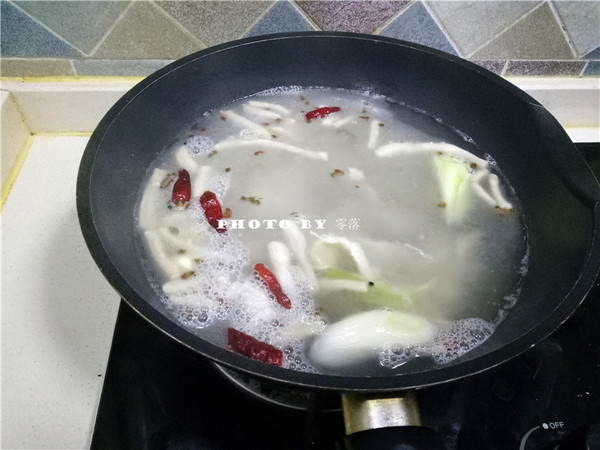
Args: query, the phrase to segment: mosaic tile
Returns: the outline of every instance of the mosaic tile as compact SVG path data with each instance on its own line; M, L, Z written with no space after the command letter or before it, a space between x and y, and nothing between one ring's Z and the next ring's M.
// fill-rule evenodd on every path
M501 75L506 65L506 60L471 60L469 61L481 67L498 75Z
M591 51L582 58L586 59L600 59L600 46Z
M457 55L456 51L445 36L422 3L415 3L385 27L379 34L385 36L396 38L432 47L445 52Z
M0 76L5 77L35 77L58 76L71 76L75 75L69 59L45 59L30 58L20 59L3 58L0 68Z
M279 0L248 32L245 36L246 37L284 32L301 31L311 31L313 28L302 14L287 0Z
M49 31L22 11L6 1L2 0L0 3L0 44L1 52L3 57L11 56L20 57L80 57L82 54L60 38Z
M273 1L259 1L246 0L242 1L167 1L157 2L159 6L177 20L190 32L208 46L215 45L242 37L262 15L266 11L273 5Z
M297 3L311 18L320 29L330 31L341 31L365 33L373 33L386 23L390 19L405 8L410 2L410 0L386 1L388 0L366 1L311 1L297 1Z
M504 75L511 76L579 76L586 65L585 61L531 61L525 60L523 61L509 61Z
M95 59L176 59L204 48L205 47L192 36L182 30L171 17L167 16L165 12L150 2L142 1L136 1L123 17L94 54Z
M548 4L544 4L532 12L499 35L471 56L478 59L495 58L518 59L573 59L573 54Z
M552 3L569 36L578 56L584 55L600 45L600 2L596 1L564 1L553 1Z
M120 14L130 3L119 1L16 1L14 3L75 47L88 55L113 24Z
M74 65L77 75L88 76L145 76L149 75L173 61L169 60L108 60L84 59L74 61Z
M584 76L600 76L600 61L589 61L583 73Z
M508 26L540 4L540 2L526 1L429 1L424 2L434 17L444 30L461 56L470 57L479 48Z

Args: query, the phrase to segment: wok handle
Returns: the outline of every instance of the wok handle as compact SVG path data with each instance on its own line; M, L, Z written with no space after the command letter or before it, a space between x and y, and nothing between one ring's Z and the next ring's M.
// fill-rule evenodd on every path
M433 429L422 427L415 391L404 391L390 395L381 395L348 393L342 394L342 404L346 433L346 438L337 446L341 450L364 450L377 448L379 450L389 450L401 448L407 450L434 450L443 448Z

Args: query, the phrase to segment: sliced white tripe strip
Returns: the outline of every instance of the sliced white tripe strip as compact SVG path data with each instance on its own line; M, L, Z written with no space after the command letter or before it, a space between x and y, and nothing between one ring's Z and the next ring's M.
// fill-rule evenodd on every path
M285 115L290 114L290 110L280 105L264 102L254 100L250 100L249 102L248 100L248 105L268 110L275 111L281 114Z
M289 246L291 248L295 255L300 267L306 276L309 283L312 287L317 287L317 280L313 268L308 259L306 239L299 227L293 222L289 222L290 227L282 229L283 231Z
M215 145L215 149L220 151L223 150L237 149L260 150L264 151L268 150L285 151L298 154L311 159L329 160L326 152L320 152L310 151L290 144L264 139L245 140L243 139L230 138L220 142Z
M183 273L188 273L194 271L197 267L198 263L196 262L194 258L188 255L179 255L174 258L175 264L181 269Z
M494 197L499 207L506 210L509 210L513 208L512 204L507 201L503 196L500 190L500 184L498 176L494 174L490 174L489 178L489 182L491 193Z
M209 181L214 171L214 168L210 166L202 165L192 177L191 175L192 195L194 197L200 197L208 189Z
M271 260L273 271L284 292L290 292L293 288L295 284L292 276L290 272L291 256L289 249L285 244L279 241L271 241L268 245L268 252Z
M353 122L354 118L353 116L348 116L343 118L342 118L331 122L331 126L337 129L338 129Z
M290 126L296 122L296 120L289 118L285 118L276 125L270 125L269 129L273 135L277 136L278 139L284 138L287 139L297 139L297 133L291 130L295 128Z
M320 280L319 281L319 288L322 290L332 291L337 290L346 290L358 292L368 292L368 282L366 281L346 279L329 279L325 278Z
M194 235L185 236L175 235L166 227L157 228L157 232L162 239L164 244L169 246L174 254L185 254L193 259L200 258L204 252L201 247L197 244L199 240L191 238ZM185 252L181 252L182 249ZM181 233L183 233L182 229Z
M450 156L466 162L475 164L479 168L485 168L488 164L486 160L478 157L467 151L451 144L443 143L412 143L402 142L400 143L392 143L384 145L375 150L375 155L379 157L389 157L401 154L407 154L415 152L441 152Z
M277 120L281 120L281 115L263 108L256 107L251 105L245 104L243 108L244 113L251 117L255 118L262 122Z
M365 179L365 177L364 172L359 169L351 167L349 168L348 169L348 176L351 180L356 181L360 181L364 179Z
M311 362L323 367L341 367L353 364L375 355L385 348L391 347L424 344L434 339L435 328L432 323L422 317L404 312L388 310L372 310L351 315L326 327L321 335L317 336L312 343L308 353Z
M139 210L139 218L138 222L139 226L142 230L146 230L155 228L158 222L158 218L164 214L159 213L159 208L166 208L172 192L172 185L167 189L161 189L160 184L170 172L162 169L155 169L152 174L149 180L148 185L141 200Z
M175 152L175 159L180 169L186 169L190 173L190 177L194 173L196 173L199 167L198 161L191 155L189 150L185 145L181 145Z
M497 204L497 203L494 197L493 197L482 187L480 183L487 179L490 174L486 171L480 171L472 176L471 182L471 187L474 193L476 194L489 205L494 208Z
M377 141L379 135L379 131L380 127L378 122L374 120L373 119L370 123L369 140L368 138L367 147L369 149L375 149Z
M377 279L377 273L371 266L360 244L349 240L345 238L332 235L323 235L312 245L310 255L317 268L322 269L332 268L350 272L355 272L356 270L367 280Z
M188 296L196 293L197 291L196 280L192 277L186 279L178 279L170 280L163 284L162 289L165 294L170 296L170 300L171 300L179 304L178 300L182 299L177 297Z
M298 339L322 333L326 326L324 322L320 320L312 320L308 322L303 321L293 322L289 324L284 326L281 331L284 338L289 339Z
M164 241L156 230L147 230L144 234L150 251L152 255L152 258L164 275L169 279L178 278L182 273L182 272L176 263L168 255L165 249Z
M236 113L230 110L226 110L221 112L222 116L244 129L248 129L256 133L258 136L263 138L270 137L270 133L266 130L264 126L256 123L251 120ZM217 146L214 147L218 150Z

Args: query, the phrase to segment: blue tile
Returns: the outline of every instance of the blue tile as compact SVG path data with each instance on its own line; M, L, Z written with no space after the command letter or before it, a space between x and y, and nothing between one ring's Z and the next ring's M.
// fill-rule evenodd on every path
M74 56L79 57L83 56L80 52L52 33L28 16L8 2L4 0L0 1L0 13L1 19L0 26L1 33L0 42L1 52L2 56L25 57L70 57Z
M67 42L85 53L90 53L95 46L102 38L129 3L124 1L93 0L77 1L13 1L13 4L20 8L32 17L50 29Z
M383 29L379 34L385 36L404 40L432 47L445 52L457 55L456 51L421 2L416 2Z
M583 76L600 76L600 61L590 61L586 67L583 73Z
M583 56L583 59L600 59L600 46Z
M309 23L299 11L287 0L278 0L275 4L246 34L245 37L255 36L282 32L303 31L310 31L313 29Z

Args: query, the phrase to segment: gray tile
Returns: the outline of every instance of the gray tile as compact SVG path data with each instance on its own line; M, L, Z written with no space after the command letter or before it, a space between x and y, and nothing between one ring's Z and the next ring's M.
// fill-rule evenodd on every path
M471 60L469 61L480 66L498 75L502 74L503 70L506 65L506 60Z
M456 51L430 15L426 8L420 2L416 2L384 28L379 34L385 36L396 38L432 47L445 52L457 55Z
M18 57L80 57L82 54L56 35L52 33L26 14L5 0L0 1L0 43L1 53L3 57L7 57L11 56Z
M584 55L600 45L600 2L596 1L553 1L552 3L569 36L578 56Z
M171 60L109 60L83 59L81 60L75 60L74 64L77 75L90 76L147 76L172 62Z
M273 5L274 1L259 1L246 0L242 1L162 1L157 4L183 25L188 30L205 44L210 46L240 38L246 33L259 18L266 11Z
M509 61L506 70L505 75L510 76L580 76L585 65L585 61L534 61L526 60L524 61Z
M426 1L425 3L446 33L461 56L472 57L472 53L529 11L530 11L541 2L524 1Z
M583 73L584 76L600 76L600 61L589 61Z
M119 22L92 56L96 59L176 59L204 48L195 38L182 30L171 17L167 16L165 12L151 2L143 1L136 1Z
M600 46L591 51L582 58L586 59L600 59Z
M371 1L367 0L359 1L309 1L297 1L298 5L307 13L320 29L331 31L341 31L365 33L373 33L409 4L410 0L403 0L391 1L383 0Z
M40 22L45 25L68 42L88 55L130 2L121 1L15 1L14 3Z
M313 28L302 14L287 0L279 0L249 31L245 36L246 37L284 32L301 31L311 31Z
M494 59L498 58L515 59L573 59L573 55L563 33L550 8L547 3L532 12L499 35L486 45L473 54L472 57L478 59Z
M0 68L0 76L5 77L37 77L60 76L71 76L75 75L69 59L53 59L31 58L21 59L3 58Z

